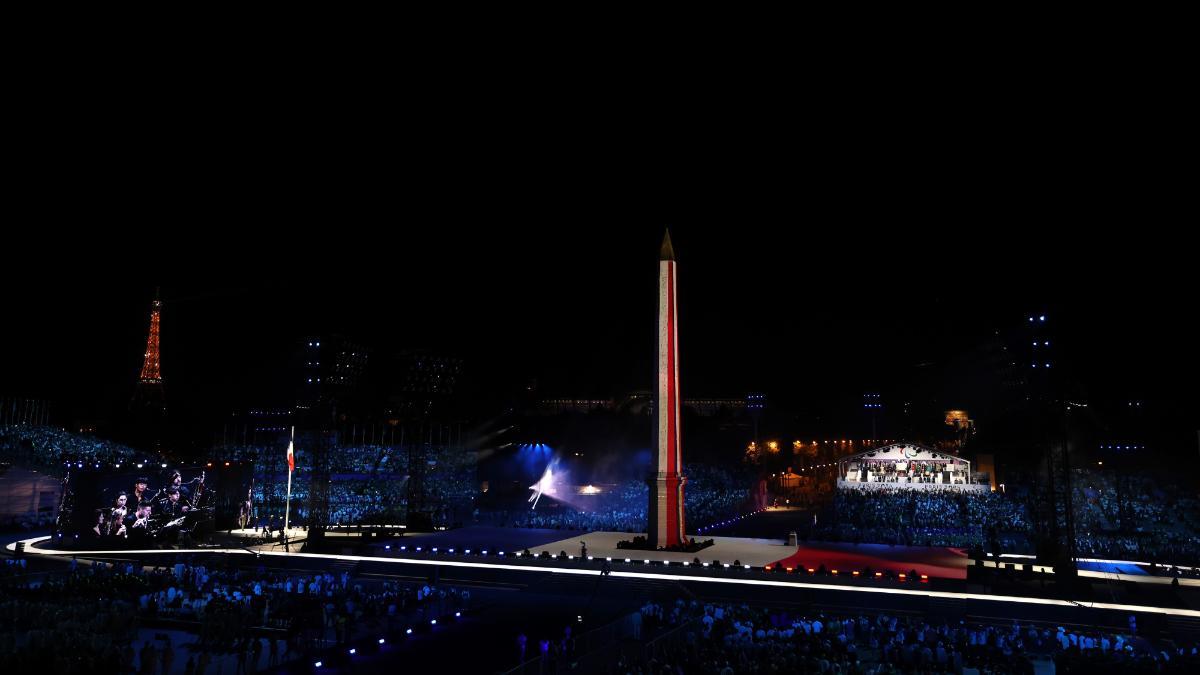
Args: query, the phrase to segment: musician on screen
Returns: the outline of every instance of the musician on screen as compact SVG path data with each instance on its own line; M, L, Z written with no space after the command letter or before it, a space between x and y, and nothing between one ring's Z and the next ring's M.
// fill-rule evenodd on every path
M182 498L180 488L174 486L166 489L167 493L167 498L160 502L160 510L162 514L172 518L178 518L184 515L191 509L190 505L186 499Z
M131 543L136 543L143 544L149 541L152 537L150 516L151 512L151 506L150 502L143 502L137 506L136 511L126 519L126 529L128 537Z
M107 528L106 520L108 511L105 509L97 509L95 515L97 520L92 529L94 537L98 539L106 535Z
M151 497L147 492L148 480L145 476L140 476L135 479L135 487L130 500L131 505L135 507L145 501L150 501Z
M148 501L139 504L133 514L126 518L126 528L131 534L140 529L142 533L148 532L151 512L151 505Z
M247 490L246 499L242 502L239 513L239 528L245 530L251 519L253 514L253 487Z
M125 492L120 492L116 498L110 513L108 523L108 535L118 537L122 537L126 536L127 532L125 521L128 514L128 509L127 504L128 498Z

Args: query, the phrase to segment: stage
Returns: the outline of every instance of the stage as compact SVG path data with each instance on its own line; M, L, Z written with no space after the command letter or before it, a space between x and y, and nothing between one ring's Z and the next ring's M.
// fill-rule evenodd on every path
M555 555L564 550L568 555L580 556L580 541L587 542L588 555L598 558L632 559L679 562L692 561L698 558L703 562L719 561L723 563L732 563L736 560L745 565L760 567L787 556L795 551L795 547L788 547L783 540L724 537L694 537L698 541L713 539L714 545L693 553L621 549L617 548L617 542L632 540L635 534L612 532L589 532L551 542L529 549L534 555L545 551Z
M535 556L545 552L555 557L561 552L577 558L581 555L581 542L586 542L589 556L598 559L608 558L680 563L692 561L730 563L736 562L754 567L779 566L801 569L823 565L828 569L861 570L867 567L880 571L907 572L915 570L932 578L965 579L969 561L964 550L944 547L920 547L865 544L809 542L790 547L784 539L696 535L697 540L714 539L714 545L694 553L619 549L617 542L633 540L635 533L471 526L452 530L430 533L408 533L400 538L372 543L374 549L415 551L418 546L424 551L501 551L512 553L528 550Z

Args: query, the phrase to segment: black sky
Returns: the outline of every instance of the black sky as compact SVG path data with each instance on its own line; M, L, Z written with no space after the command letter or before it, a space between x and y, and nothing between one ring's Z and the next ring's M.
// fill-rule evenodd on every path
M684 208L674 218L620 215L610 206L558 220L503 209L426 219L397 210L389 227L338 225L252 235L173 228L175 242L138 263L123 251L93 256L68 242L46 243L10 269L3 335L3 394L50 398L59 410L83 417L127 397L139 366L154 285L163 286L162 362L172 409L198 421L240 406L269 404L280 370L296 341L305 334L345 333L379 350L424 348L465 357L471 390L487 401L535 378L543 394L609 398L650 384L652 373L657 248L669 220L679 260L682 384L686 395L738 396L764 390L778 406L811 416L855 401L864 391L900 389L920 368L943 367L969 356L996 330L1007 330L1030 312L1050 312L1068 365L1097 399L1153 399L1179 413L1182 428L1195 422L1194 291L1175 251L1157 250L1153 237L1054 235L1036 226L966 225L923 232L883 213L872 219L785 212Z
M609 120L562 110L563 116L424 108L412 118L349 109L323 119L305 107L272 116L223 108L214 100L199 108L128 117L114 106L77 125L71 108L45 109L17 154L0 266L5 291L0 330L0 394L46 398L75 416L127 399L139 367L153 288L163 286L162 366L173 411L201 419L264 401L293 345L304 334L344 333L381 350L424 348L464 356L471 385L483 400L536 379L544 394L607 397L649 386L654 345L656 255L664 226L670 225L679 259L682 387L685 395L739 396L757 390L800 415L856 402L864 391L901 389L919 368L948 367L1032 311L1048 311L1060 332L1064 359L1097 398L1166 401L1180 429L1197 425L1194 247L1179 228L1191 225L1190 182L1162 156L1170 135L1167 122L1124 133L1093 117L1053 128L1024 114L1016 101L998 115L828 110L808 120L713 108L682 119L645 119L636 108L608 107Z

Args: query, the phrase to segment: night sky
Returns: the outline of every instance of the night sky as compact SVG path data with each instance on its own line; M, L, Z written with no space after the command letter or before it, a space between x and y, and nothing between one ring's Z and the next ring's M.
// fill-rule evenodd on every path
M876 206L872 218L849 207L843 214L801 215L723 201L654 213L629 213L617 202L596 206L582 216L553 208L518 210L510 201L433 217L397 216L365 224L258 234L176 227L171 243L139 260L136 239L108 256L79 247L56 251L52 243L7 267L0 393L52 399L59 414L82 420L128 398L139 368L154 285L163 286L162 365L173 416L198 424L237 407L269 404L286 358L302 335L342 333L380 350L425 348L466 358L467 390L485 406L536 378L541 394L607 398L650 386L653 373L656 261L664 224L670 224L679 262L682 386L685 396L741 396L750 391L765 391L774 405L801 418L827 415L860 402L863 391L900 391L922 370L969 362L995 330L1008 330L1034 311L1051 315L1064 363L1096 400L1151 400L1181 432L1197 427L1194 275L1180 250L1163 250L1152 237L1118 238L1110 234L1055 235L999 209L971 224L916 233L914 216L892 217ZM929 219L948 223L949 208ZM353 208L342 218L360 223Z

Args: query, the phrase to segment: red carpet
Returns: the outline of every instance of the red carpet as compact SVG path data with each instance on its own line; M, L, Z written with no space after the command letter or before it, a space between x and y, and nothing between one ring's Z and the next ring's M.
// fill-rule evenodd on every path
M965 579L969 561L965 550L956 548L895 546L875 544L826 543L801 544L796 553L770 565L798 569L817 568L823 564L827 569L847 573L869 567L876 571L908 572L912 570L933 578Z

